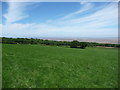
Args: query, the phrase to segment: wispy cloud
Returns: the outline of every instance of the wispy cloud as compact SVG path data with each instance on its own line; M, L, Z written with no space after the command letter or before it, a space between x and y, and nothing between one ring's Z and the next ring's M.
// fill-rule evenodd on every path
M117 28L118 22L117 24L118 14L118 8L117 3L112 3L107 5L101 9L96 11L93 13L86 16L74 18L74 19L71 17L75 17L73 16L84 13L84 11L91 10L91 9L93 6L93 3L79 3L83 5L82 6L79 10L72 13L63 17L59 18L55 20L52 20L48 22L43 23L25 24L21 24L15 23L13 24L3 25L4 32L3 30L3 36L7 36L12 37L10 36L17 37L117 37L118 31L118 26ZM20 7L22 5L13 6L11 4L11 10L9 7L9 12L5 15L7 19L7 23L11 23L25 18L29 16L25 13L24 12L25 6L23 4L22 10L21 8L16 16L17 10L16 8ZM96 7L94 7L94 8L98 8ZM12 10L13 8L13 12Z
M80 14L92 8L93 6L93 4L91 3L82 2L80 3L81 7L80 10L74 12L69 14L70 15L63 16L65 17L60 18L61 20L68 19L78 14Z
M12 37L58 37L67 38L65 37L72 38L87 37L112 37L117 36L118 32L115 30L111 28L108 28L104 29L106 28L100 29L100 28L96 30L96 28L85 27L81 27L81 28L78 26L69 26L61 27L53 26L49 24L7 24L9 25L4 25L3 28L4 29L3 36ZM8 30L9 27L9 32Z
M7 23L12 23L23 19L29 17L28 13L27 15L26 12L28 6L29 8L29 5L33 4L31 3L26 3L12 2L8 2L8 9L6 14L4 15L3 15L6 19L6 23L9 24Z
M105 5L107 6L95 12L94 13L87 16L82 17L74 19L57 21L53 21L53 23L55 23L57 25L61 25L61 27L64 26L68 26L72 28L68 29L65 29L69 31L72 30L71 32L74 36L77 36L79 33L79 37L88 37L86 36L91 37L117 37L118 35L118 9L117 3L112 3L107 5ZM76 34L73 34L74 33L76 32Z
M84 25L82 24L86 25L87 24L96 26L98 26L94 24L99 24L100 26L101 21L103 23L107 22L113 24L117 24L118 14L118 4L116 3L112 3L107 5L105 5L107 6L89 15L81 17L74 19L67 20L61 21L63 20L55 21L56 24L58 21L58 24L63 24L68 25L72 24L70 25L77 25L75 24ZM110 24L104 24L106 26ZM51 22L55 22L53 21L55 20L51 21ZM102 24L101 26L103 26Z
M5 3L6 1L13 2L118 2L120 0L68 0L70 1L66 0L3 0Z

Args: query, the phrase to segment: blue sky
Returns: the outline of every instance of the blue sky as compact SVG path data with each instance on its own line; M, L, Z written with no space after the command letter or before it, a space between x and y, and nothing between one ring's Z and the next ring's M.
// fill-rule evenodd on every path
M39 37L37 38L44 37L51 37L70 38L89 37L117 37L118 31L118 25L117 21L118 17L118 6L117 2L2 2L2 6L3 14L2 12L3 26L3 36L8 37L30 37L34 38Z

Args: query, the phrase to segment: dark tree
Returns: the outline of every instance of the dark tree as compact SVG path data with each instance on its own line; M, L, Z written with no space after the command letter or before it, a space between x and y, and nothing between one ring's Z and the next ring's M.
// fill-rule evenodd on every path
M73 48L77 48L79 46L79 42L76 40L75 40L71 42L70 47Z
M87 43L85 42L80 42L80 48L85 49L87 47Z
M110 44L106 43L108 44L103 43L89 42L78 42L77 40L71 41L73 42L65 41L60 41L46 40L41 39L27 38L9 38L4 37L0 38L1 39L0 42L0 43L7 44L40 44L54 46L70 46L72 48L83 48L83 50L86 46L91 47L101 46L106 47L115 47L120 48L120 44Z

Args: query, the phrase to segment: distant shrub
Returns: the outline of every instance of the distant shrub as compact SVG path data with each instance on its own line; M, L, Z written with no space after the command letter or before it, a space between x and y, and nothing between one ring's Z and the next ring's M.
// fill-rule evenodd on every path
M40 44L41 46L41 44L45 45L56 46L70 46L72 48L82 48L83 49L87 47L87 46L90 47L102 46L103 47L115 47L120 48L120 44L111 44L105 43L107 44L103 43L89 42L79 42L76 40L70 42L68 41L60 41L46 40L41 39L27 38L9 38L3 37L1 38L0 39L1 39L0 42L0 43L7 44Z
M85 49L87 47L87 43L85 42L80 42L80 48Z
M79 46L79 42L76 40L75 40L71 42L70 47L73 48L77 48Z

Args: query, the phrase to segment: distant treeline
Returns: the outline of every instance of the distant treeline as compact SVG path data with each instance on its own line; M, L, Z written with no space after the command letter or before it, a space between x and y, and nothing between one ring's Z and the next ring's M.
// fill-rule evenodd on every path
M46 40L40 39L26 38L8 38L4 37L3 37L1 42L0 40L0 43L7 44L41 44L45 45L58 46L64 46L77 47L74 45L81 46L85 46L83 48L87 46L90 47L98 46L111 47L120 47L120 44L107 44L92 42L79 42L76 40L69 42L71 41L60 41Z

